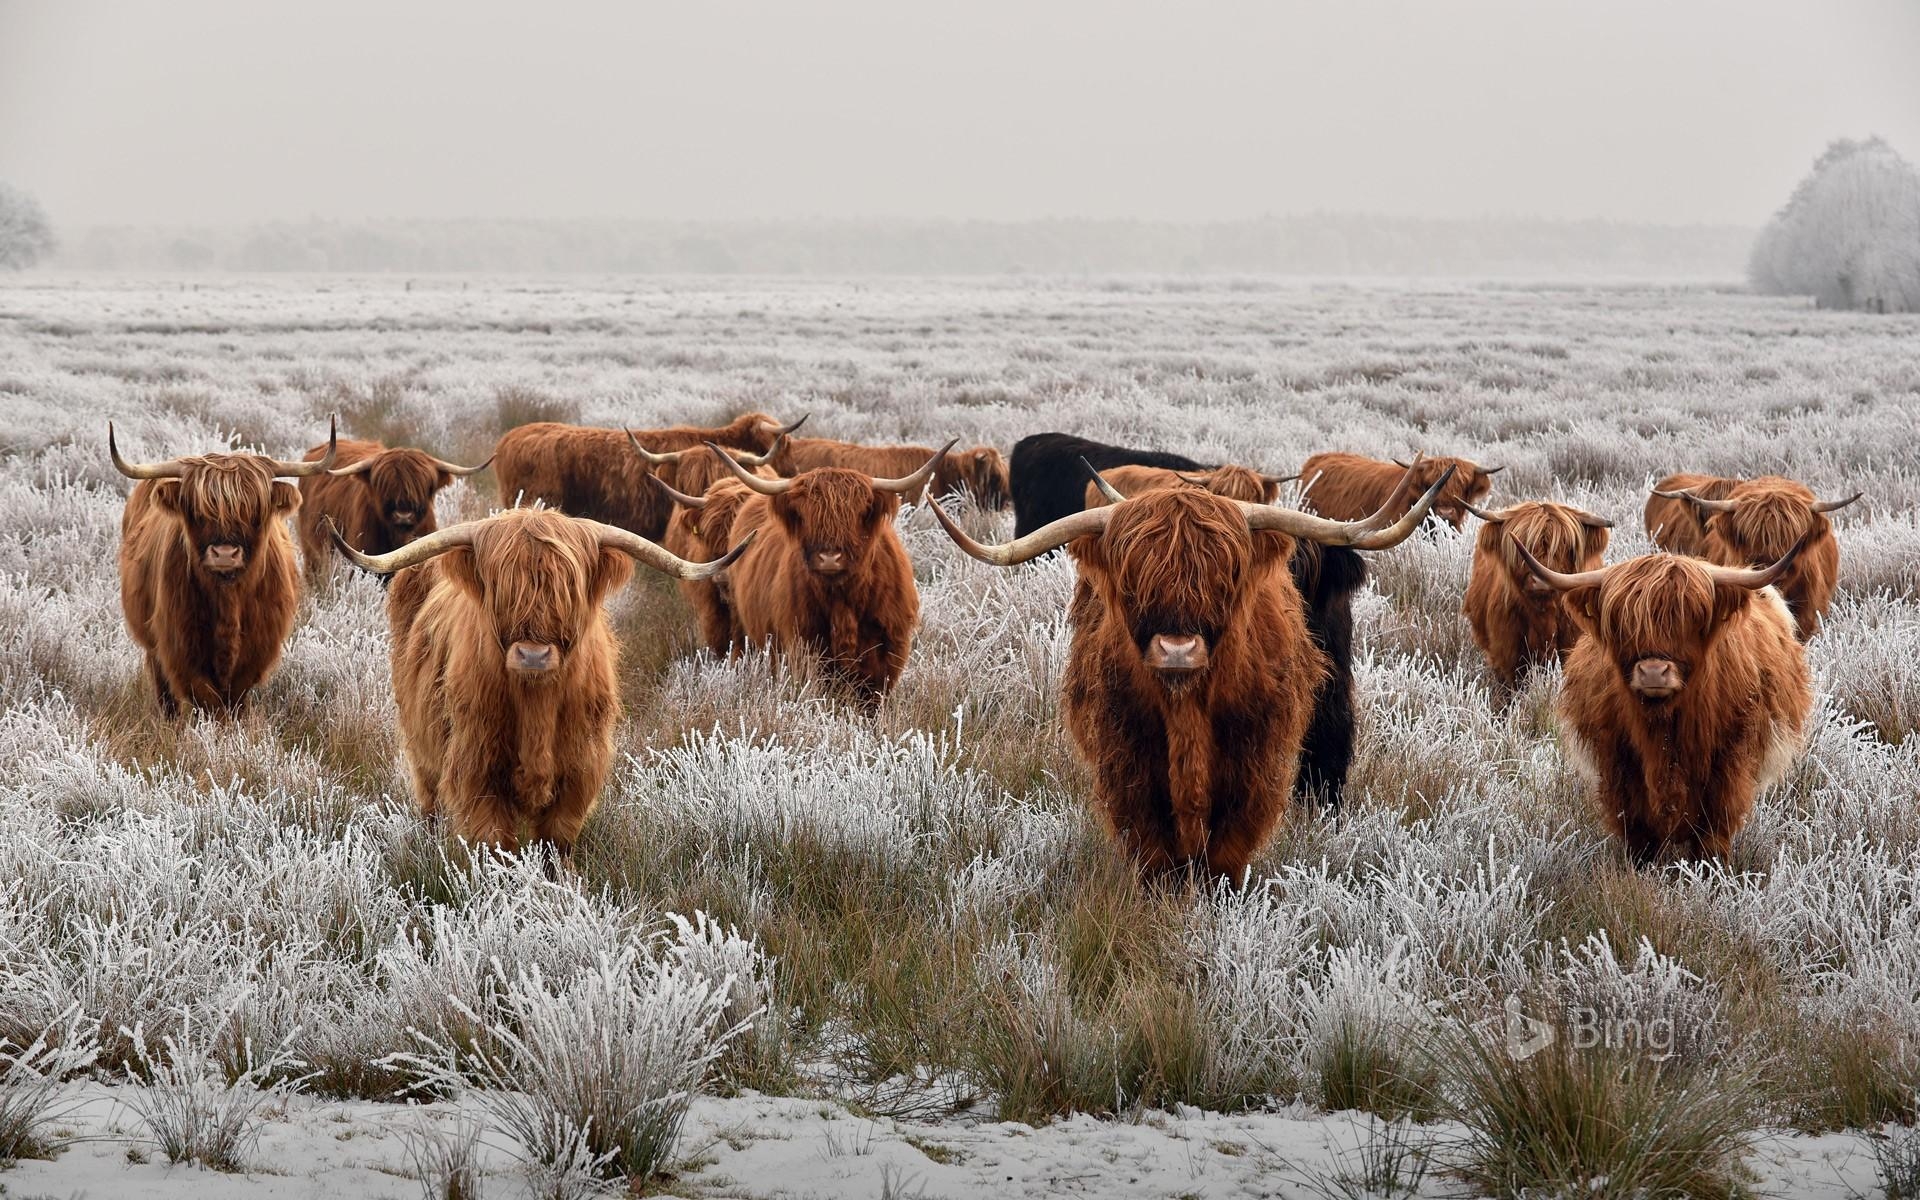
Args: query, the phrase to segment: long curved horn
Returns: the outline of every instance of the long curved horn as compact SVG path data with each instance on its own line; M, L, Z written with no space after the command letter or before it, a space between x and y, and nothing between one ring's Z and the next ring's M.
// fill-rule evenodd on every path
M1261 473L1260 477L1263 482L1275 486L1302 478L1301 474L1278 475Z
M357 460L344 467L330 469L327 474L334 477L346 477L365 473L369 471L378 455L374 454Z
M1509 534L1508 539L1534 575L1557 590L1564 591L1585 586L1598 585L1605 576L1606 568L1582 572L1566 574L1554 571L1543 564L1530 552L1523 542Z
M1104 498L1110 503L1117 504L1128 498L1103 477L1084 455L1079 456L1079 460Z
M1766 567L1747 569L1728 568L1714 564L1706 564L1709 573L1715 584L1738 587L1754 590L1771 585L1783 575L1811 539L1812 534L1809 530L1777 561Z
M655 453L650 451L641 444L631 429L622 426L633 448L649 465L658 466L677 463L686 451L676 451Z
M1464 507L1471 513L1483 521L1492 524L1504 523L1508 519L1505 514L1483 510L1469 502L1463 502Z
M1404 470L1411 470L1412 464L1403 461L1396 458L1388 460ZM1420 456L1416 453L1415 460L1417 462Z
M337 457L337 413L330 421L329 436L326 453L317 461L289 461L269 459L274 476L293 478L316 476L328 472L333 466Z
M1577 520L1583 525L1589 528L1613 528L1614 524L1611 520L1580 510L1575 509L1574 513Z
M1323 544L1374 550L1390 548L1409 537L1425 519L1434 501L1455 472L1456 467L1450 465L1403 516L1389 524L1385 523L1391 510L1385 505L1364 520L1345 522L1325 519L1296 510L1272 505L1259 505L1237 502L1247 517L1249 528L1255 530L1276 530Z
M872 487L876 490L904 494L916 492L925 487L932 478L937 467L959 439L955 437L938 450L918 469L908 476L895 479L872 478Z
M368 556L349 545L330 516L325 519L329 535L338 550L351 561L363 569L377 574L388 575L410 566L414 566L454 549L472 544L478 522L465 522L427 535L386 554Z
M1482 477L1490 476L1498 473L1506 469L1506 464L1489 468L1475 465L1475 474Z
M1656 488L1651 490L1654 495L1668 499L1682 499L1691 502L1693 506L1707 512L1723 513L1732 511L1737 507L1734 501L1711 499L1700 497L1685 489L1673 491L1663 491Z
M1080 537L1102 532L1116 510L1105 506L1081 511L1059 519L1014 541L999 545L987 545L976 541L963 531L940 504L929 506L949 536L965 553L983 562L1004 567L1026 562Z
M121 474L134 479L178 478L185 474L185 466L178 459L151 463L133 463L123 459L117 449L113 424L109 420L109 450L112 463Z
M709 562L697 563L683 559L655 543L626 529L591 521L586 521L599 535L600 544L626 553L638 561L656 570L683 580L702 580L710 578L727 568L746 551L758 535L758 530L754 530L722 556Z
M810 411L789 424L769 427L767 431L777 438L795 432L806 423L810 416Z
M724 448L713 442L709 441L704 443L706 447L721 459L732 473L754 491L767 496L783 494L793 485L794 479L769 479L756 475L739 464Z
M771 459L779 454L787 442L787 434L783 432L776 436L766 451L758 455L735 451L729 452L729 456L742 465L748 467L757 467L766 465Z
M1210 476L1203 474L1199 475L1175 472L1177 478L1183 482L1196 486L1207 487L1211 482ZM1086 461L1083 456L1082 461Z
M1824 501L1816 502L1812 507L1812 511L1816 513L1827 513L1840 510L1858 501L1863 498L1865 492L1859 492L1844 500L1836 501Z
M665 493L670 500L681 506L696 510L705 508L709 502L705 496L695 496L683 493L664 482L660 476L650 473L646 477L657 489Z
M465 467L435 457L433 461L438 469L456 477L466 477L488 468L496 455L489 455L487 459L475 466Z

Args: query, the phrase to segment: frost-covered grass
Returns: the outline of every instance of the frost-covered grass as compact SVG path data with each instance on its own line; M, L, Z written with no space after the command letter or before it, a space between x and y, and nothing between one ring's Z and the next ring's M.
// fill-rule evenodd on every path
M394 282L9 280L0 297L0 1045L83 1045L119 1080L193 1041L231 1082L274 1047L286 1055L259 1085L370 1099L520 1079L516 1101L588 1175L650 1166L674 1096L696 1088L836 1096L876 1116L930 1117L976 1106L1036 1123L1076 1111L1121 1118L1170 1107L1366 1106L1388 1117L1474 1116L1471 1071L1437 1047L1514 995L1569 1034L1584 1019L1672 1033L1664 1080L1686 1071L1687 1102L1737 1111L1689 1167L1727 1181L1741 1130L1862 1128L1912 1116L1920 1069L1920 534L1920 320L1815 312L1790 302L1689 290L1051 283ZM1823 694L1807 758L1761 802L1729 865L1639 872L1621 862L1556 742L1549 674L1497 713L1459 610L1474 531L1418 539L1380 557L1358 609L1362 735L1346 814L1285 827L1245 890L1141 890L1094 823L1056 705L1073 568L1059 559L1002 572L960 557L923 513L901 517L923 594L923 625L901 687L872 718L833 705L801 670L693 655L690 620L671 587L642 578L613 601L626 709L619 762L567 876L446 845L409 813L388 682L381 591L341 573L308 596L281 668L240 724L160 721L121 623L113 561L125 484L105 459L106 416L133 457L199 452L234 439L284 453L313 443L326 421L477 461L500 429L531 418L636 424L722 417L748 407L813 415L820 432L854 439L1011 442L1050 427L1290 471L1314 449L1457 452L1508 465L1495 499L1560 498L1616 519L1616 557L1648 548L1638 517L1647 481L1673 469L1799 475L1823 495L1868 494L1840 518L1842 595L1810 652ZM1662 1113L1681 1102L1636 1074L1609 1090L1573 1073L1564 1095ZM661 1059L550 1046L650 1029ZM487 511L491 477L443 493L443 522ZM584 1105L579 1071L620 1084Z

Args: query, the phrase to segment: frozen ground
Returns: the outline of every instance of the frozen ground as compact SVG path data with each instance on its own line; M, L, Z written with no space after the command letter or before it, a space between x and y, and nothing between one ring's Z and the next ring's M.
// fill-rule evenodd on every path
M492 1040L613 977L653 1020L681 996L715 1055L663 1186L725 1194L884 1194L928 1194L1289 1194L1281 1166L1362 1138L1341 1108L1410 1109L1442 1131L1463 1114L1456 1062L1428 1060L1444 1033L1518 995L1548 1019L1592 1011L1674 1035L1660 1078L1704 1090L1751 1130L1791 1130L1746 1155L1781 1194L1873 1178L1852 1134L1912 1114L1920 1064L1920 500L1920 320L1814 312L1797 303L1691 289L1335 286L1058 281L880 283L302 280L113 281L18 277L0 288L0 1041L86 1041L95 1055L75 1131L119 1123L152 1160L128 1167L124 1141L87 1141L0 1173L9 1194L121 1194L140 1185L417 1195L417 1183L347 1161L407 1166L398 1130L418 1115L381 1101L417 1081L393 1055L423 1052L421 1033ZM157 458L241 442L284 453L313 444L337 410L344 428L476 461L506 423L547 417L640 426L746 410L812 411L817 432L862 440L1011 442L1053 428L1289 471L1314 449L1457 452L1508 465L1495 498L1564 497L1617 520L1616 558L1647 549L1637 516L1647 480L1672 469L1799 475L1823 495L1868 494L1841 517L1842 597L1810 653L1823 696L1808 758L1761 803L1728 868L1633 872L1614 855L1554 741L1549 677L1497 714L1459 611L1472 534L1418 540L1373 560L1375 583L1359 606L1363 729L1348 816L1283 830L1246 894L1142 895L1082 811L1085 785L1054 712L1072 571L1058 561L1004 573L961 558L922 513L902 517L924 598L923 629L899 691L872 720L828 704L805 679L690 657L691 623L672 591L643 580L612 603L623 641L624 751L568 881L549 885L534 865L469 863L406 812L377 586L341 575L309 597L279 672L237 727L157 720L119 616L113 552L126 485L105 459L108 416L129 456ZM104 1101L175 1062L168 1036L221 1087L251 1053L283 1056L259 1078L301 1088L235 1176L167 1166L137 1117ZM445 493L443 520L484 513L492 481ZM682 929L667 914L699 910L740 934ZM936 1163L903 1138L962 1148ZM757 1008L749 1031L719 1046L722 1031ZM324 1150L344 1175L307 1179Z
M692 1108L681 1145L686 1159L668 1183L675 1193L693 1196L839 1200L843 1198L996 1196L1016 1200L1066 1195L1136 1200L1265 1198L1311 1200L1356 1166L1374 1119L1356 1114L1152 1112L1127 1122L1076 1116L1038 1128L1018 1123L932 1124L857 1116L830 1102L749 1094L728 1098L701 1098ZM249 1172L229 1174L173 1165L144 1148L136 1115L124 1107L128 1090L87 1086L65 1124L80 1138L57 1162L22 1162L2 1177L9 1198L141 1196L159 1200L238 1200L242 1198L413 1197L417 1141L422 1128L457 1126L471 1117L444 1103L418 1106L296 1099L267 1115ZM1873 1160L1858 1137L1832 1136L1765 1138L1752 1157L1759 1193L1803 1200L1845 1200L1874 1193ZM507 1145L483 1145L478 1156L488 1195L518 1197L530 1189ZM1435 1173L1418 1195L1458 1196L1459 1186ZM1441 1145L1459 1131L1439 1124L1419 1131Z

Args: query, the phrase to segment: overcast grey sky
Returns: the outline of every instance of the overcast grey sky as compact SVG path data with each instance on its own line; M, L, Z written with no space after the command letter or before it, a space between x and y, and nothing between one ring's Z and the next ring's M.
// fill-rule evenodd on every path
M1760 224L1832 136L1881 133L1911 159L1920 158L1920 0L1465 0L1135 4L1120 0L792 0L782 3L425 3L0 0L0 175L38 194L57 222L219 223L277 217L622 216L688 218L856 216L1229 218L1327 209L1429 216L1511 215Z

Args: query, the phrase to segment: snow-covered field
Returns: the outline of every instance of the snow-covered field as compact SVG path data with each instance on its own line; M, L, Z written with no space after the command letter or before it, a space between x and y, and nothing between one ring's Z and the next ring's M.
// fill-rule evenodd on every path
M20 1142L56 1155L0 1170L4 1194L420 1195L419 1165L476 1130L486 1194L578 1194L593 1140L552 1125L574 1071L619 1082L668 1167L650 1186L704 1195L1312 1195L1430 1149L1424 1192L1453 1192L1489 1155L1488 1073L1456 1032L1516 1002L1564 1031L1598 1019L1617 1044L1536 1058L1608 1076L1604 1095L1702 1096L1733 1130L1686 1150L1723 1181L1740 1161L1776 1193L1872 1191L1879 1171L1866 1134L1914 1114L1920 1067L1920 623L1920 318L1867 318L1711 290L1062 281L947 282L115 280L0 280L0 1043L0 1147L27 1100L51 1116ZM1868 494L1839 518L1842 594L1810 653L1822 695L1809 755L1759 806L1729 866L1636 871L1620 863L1555 742L1548 677L1497 714L1459 609L1474 532L1417 540L1373 559L1375 584L1359 606L1363 732L1346 815L1284 829L1244 892L1143 893L1084 812L1085 784L1055 713L1072 568L1058 559L1005 573L962 558L923 512L901 517L924 597L923 628L901 687L874 718L839 708L759 658L723 664L690 655L691 620L670 588L641 579L619 596L625 750L564 883L533 862L476 861L411 816L395 740L380 588L341 573L308 599L280 670L239 725L161 722L120 619L113 553L126 484L106 460L107 417L131 458L157 458L243 443L286 455L323 438L326 423L477 462L503 425L545 417L641 427L749 410L813 414L811 432L854 439L1011 443L1046 428L1290 471L1312 450L1460 453L1505 465L1494 499L1564 498L1617 521L1614 558L1648 549L1638 516L1647 480L1673 469L1797 475L1823 495ZM233 1151L175 1148L244 1174L168 1165L164 1132L188 1101L230 1118ZM491 477L444 492L442 522L485 513ZM575 1172L529 1170L523 1160L572 1154ZM1387 1127L1343 1110L1412 1116Z

